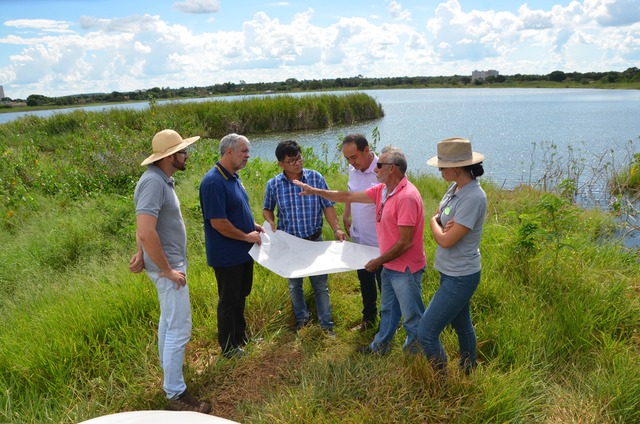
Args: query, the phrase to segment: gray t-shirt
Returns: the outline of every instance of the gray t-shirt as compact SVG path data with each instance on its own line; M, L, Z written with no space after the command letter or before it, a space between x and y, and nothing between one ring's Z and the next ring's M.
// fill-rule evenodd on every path
M150 165L140 178L134 192L134 200L136 208L136 215L143 214L157 218L156 230L158 234L167 259L172 268L184 265L186 261L186 230L181 213L179 201L174 190L174 179L166 175L161 169L154 165ZM145 270L157 273L161 271L149 257L143 247Z
M455 193L457 184L452 182L439 205L440 219L443 226L453 217L456 223L470 229L455 245L449 248L443 248L437 245L434 267L444 274L451 276L463 276L472 274L481 270L479 245L481 238L486 210L486 195L477 180L473 180Z

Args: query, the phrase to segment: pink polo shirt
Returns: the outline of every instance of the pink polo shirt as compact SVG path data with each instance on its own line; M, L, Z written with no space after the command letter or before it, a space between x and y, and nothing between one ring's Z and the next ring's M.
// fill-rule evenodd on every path
M386 268L399 272L404 272L408 266L412 274L426 266L426 259L423 242L424 224L424 208L421 196L417 188L404 177L392 193L386 194L386 187L383 183L370 188L364 191L376 203L376 217L380 216L376 223L376 229L380 252L385 254L399 239L399 226L414 226L413 242L411 247L397 258L384 264Z

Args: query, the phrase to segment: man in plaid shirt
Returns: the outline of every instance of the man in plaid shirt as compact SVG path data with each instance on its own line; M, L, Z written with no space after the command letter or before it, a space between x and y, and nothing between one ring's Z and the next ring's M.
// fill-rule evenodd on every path
M317 196L300 196L301 189L291 181L298 180L314 187L328 189L325 179L319 172L303 168L304 161L299 144L293 140L279 142L275 152L279 167L284 171L267 181L263 207L263 216L270 225L273 231L280 230L300 238L313 241L322 241L323 213L337 240L346 240L346 235L339 227L339 222L332 202ZM328 285L328 276L326 274L309 277L314 293L317 312L320 326L329 336L334 336ZM309 313L303 290L303 278L290 278L288 282L293 311L296 319L296 331L302 328L309 323ZM277 208L277 226L274 212Z

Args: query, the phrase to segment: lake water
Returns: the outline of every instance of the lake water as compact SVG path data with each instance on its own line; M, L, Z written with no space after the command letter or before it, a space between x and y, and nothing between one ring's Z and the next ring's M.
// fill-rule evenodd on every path
M252 142L252 155L274 161L275 146L282 139L293 138L303 145L312 147L319 153L327 146L333 151L341 136L354 132L361 132L371 141L372 130L377 127L381 137L376 151L387 145L397 145L407 154L410 172L437 174L437 170L426 165L426 160L436 154L436 143L442 139L455 136L470 138L475 150L485 154L485 177L507 188L512 188L521 183L537 183L553 163L581 162L585 168L581 180L585 184L593 179L593 169L600 170L603 162L610 163L615 167L624 166L631 153L638 152L640 144L640 90L558 89L507 89L472 88L468 89L401 89L364 91L381 102L386 116L377 120L351 126L334 127L322 130L262 135L247 134ZM99 111L109 107L132 108L147 108L147 102L129 104L85 107L91 111ZM40 116L66 112L73 109L25 112ZM2 113L0 123L14 119L26 113ZM182 101L234 101L237 97L179 100ZM597 192L604 189L595 184L590 188ZM550 155L554 150L549 146L556 146L553 161Z
M552 167L575 163L580 170L578 201L588 206L601 202L606 189L606 173L601 172L607 162L615 170L628 164L632 153L640 153L640 90L556 89L504 89L472 88L468 89L401 89L364 91L381 102L386 115L378 120L350 126L334 127L322 130L263 135L250 134L252 156L275 161L274 151L278 142L286 138L296 139L300 144L311 147L320 154L325 147L337 152L335 158L342 160L335 148L341 136L355 132L363 133L371 142L372 131L377 127L381 137L376 151L387 145L396 145L404 151L408 158L409 172L438 175L437 169L426 165L427 159L435 155L437 142L442 139L457 136L469 138L475 150L485 154L485 179L490 179L506 188L512 188L521 183L537 184ZM0 114L0 123L15 119L28 113L45 117L55 113L64 113L74 109ZM111 107L140 109L148 107L147 102L86 107L85 110L98 111ZM178 101L233 101L239 97L188 99ZM640 234L635 233L627 239L633 245L640 245Z
M485 154L485 176L510 189L522 182L532 183L541 178L551 150L550 146L555 144L557 154L563 158L576 157L585 161L585 167L596 166L603 159L617 165L628 157L630 149L638 150L640 133L640 91L628 90L556 89L411 89L407 90L374 90L366 92L381 102L386 116L378 120L348 127L337 127L324 130L282 134L252 136L252 154L274 160L275 144L284 137L294 138L300 143L321 151L323 145L335 146L340 136L352 132L364 133L371 142L371 131L377 126L381 137L377 150L388 144L399 146L408 156L409 171L437 174L437 169L426 165L426 160L436 154L436 143L442 139L455 136L470 138L475 150Z

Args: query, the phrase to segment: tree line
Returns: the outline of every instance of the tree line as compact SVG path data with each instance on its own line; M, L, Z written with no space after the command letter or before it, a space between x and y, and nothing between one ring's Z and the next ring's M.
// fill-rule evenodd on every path
M534 83L568 83L580 85L601 84L640 83L640 69L632 67L622 72L612 71L604 72L570 73L557 70L545 75L535 75L523 74L488 76L484 79L473 79L467 75L439 76L414 76L371 78L360 75L346 78L302 80L291 78L278 82L264 82L248 83L242 80L237 83L228 82L201 87L182 87L178 88L162 87L154 87L150 89L121 92L82 94L57 97L50 97L38 94L32 94L26 100L27 106L70 106L94 103L106 103L136 101L151 101L161 99L171 99L203 97L221 95L249 94L283 92L352 89L443 87L455 87L497 85L522 85ZM5 101L13 101L5 97Z

